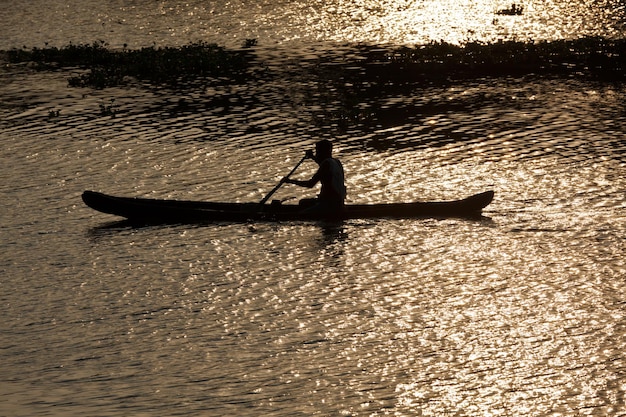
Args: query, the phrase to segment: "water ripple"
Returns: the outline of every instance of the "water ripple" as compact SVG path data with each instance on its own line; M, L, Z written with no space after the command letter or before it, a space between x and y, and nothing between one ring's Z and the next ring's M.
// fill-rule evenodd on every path
M620 415L625 409L624 396L625 214L623 88L616 85L535 77L485 80L416 88L358 102L358 106L375 110L358 120L339 122L345 96L333 91L331 112L322 114L326 102L305 96L312 85L289 78L233 90L179 91L134 87L94 91L66 89L64 73L16 73L14 82L0 85L3 101L12 105L1 125L2 254L3 289L0 299L7 313L2 326L0 367L5 387L0 413L17 415L152 414L324 415L393 413L398 414L518 415L577 414ZM230 201L259 201L319 138L332 138L346 169L350 203L453 199L488 189L496 190L496 199L484 212L491 220L356 220L341 224L263 223L133 228L123 225L104 226L115 218L84 208L79 196L85 188L116 194ZM312 191L283 186L276 198L311 196ZM312 175L316 165L310 161L298 170L296 177ZM38 90L20 97L32 83ZM224 98L239 104L226 108Z

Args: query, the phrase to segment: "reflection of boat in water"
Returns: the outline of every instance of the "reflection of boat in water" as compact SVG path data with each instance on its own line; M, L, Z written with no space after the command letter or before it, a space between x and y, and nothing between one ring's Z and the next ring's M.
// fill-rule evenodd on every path
M169 223L196 223L220 221L234 222L261 221L322 220L329 217L303 212L306 206L293 204L280 204L280 202L264 205L257 203L235 203L209 202L118 197L92 191L84 191L82 198L86 205L98 211L123 217L134 223L150 224ZM493 200L494 191L487 191L460 200L433 202L394 203L384 204L353 204L345 206L345 210L332 218L336 220L366 218L479 218L483 209Z
M496 12L496 14L501 15L507 15L511 16L516 15L521 15L523 12L523 6L514 3L507 9L502 9Z

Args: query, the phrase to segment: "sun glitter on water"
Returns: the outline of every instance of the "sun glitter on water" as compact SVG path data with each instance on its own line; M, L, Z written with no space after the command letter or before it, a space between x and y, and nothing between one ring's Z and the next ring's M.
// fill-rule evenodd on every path
M510 39L525 40L548 40L586 36L599 36L612 29L606 26L606 20L614 20L619 27L620 16L606 16L607 8L600 5L589 6L575 1L551 1L538 4L527 2L511 2L504 0L475 0L467 2L429 0L425 1L403 0L355 0L344 2L326 2L318 7L307 7L300 11L305 13L295 17L301 24L296 35L289 38L305 38L311 35L321 40L331 40L339 42L356 42L386 44L423 44L435 41L443 41L454 44L462 44L469 41L494 42ZM592 16L602 15L601 21ZM288 8L299 7L297 3Z

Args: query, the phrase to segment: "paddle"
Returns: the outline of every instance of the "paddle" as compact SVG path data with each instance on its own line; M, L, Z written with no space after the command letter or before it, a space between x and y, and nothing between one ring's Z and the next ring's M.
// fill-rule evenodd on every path
M307 153L297 164L289 173L286 177L285 177L261 200L260 205L262 205L266 203L270 198L282 185L286 179L290 177L305 160L311 156Z

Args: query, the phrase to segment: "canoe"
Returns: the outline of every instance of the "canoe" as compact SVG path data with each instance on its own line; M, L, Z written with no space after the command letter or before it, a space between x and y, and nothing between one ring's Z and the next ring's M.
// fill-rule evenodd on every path
M302 212L307 206L302 204L285 204L275 201L270 204L209 202L142 198L113 196L93 191L86 191L81 195L84 203L97 211L122 217L139 224L188 223L195 223L225 221L230 222L310 220L324 220L324 218ZM461 200L434 202L393 203L385 204L347 204L344 211L335 216L330 220L387 218L480 218L482 210L493 200L494 191L487 191Z

